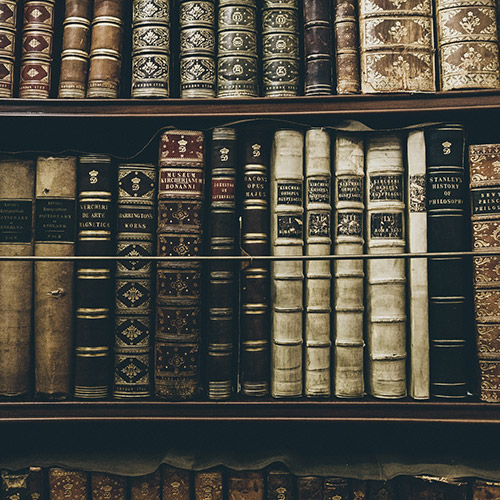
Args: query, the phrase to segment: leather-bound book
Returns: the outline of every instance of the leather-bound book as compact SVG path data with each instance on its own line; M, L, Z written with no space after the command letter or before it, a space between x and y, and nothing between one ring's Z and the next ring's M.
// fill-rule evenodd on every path
M467 391L467 340L471 341L471 327L469 303L470 297L469 270L465 257L434 257L428 259L429 329L430 343L430 388L431 396L445 398L465 398ZM442 126L431 127L425 130L427 174L427 208L428 252L457 252L470 250L467 228L469 221L465 216L464 155L464 129L462 125L447 124Z
M324 500L350 500L349 480L341 478L331 477L325 477L323 480L323 496ZM355 496L356 500L360 500L362 499Z
M323 478L316 476L299 476L297 479L297 500L323 500Z
M118 188L117 203L116 254L121 257L131 257L131 260L119 260L116 264L115 297L115 317L114 371L113 397L118 399L139 398L151 396L151 373L150 364L153 326L152 315L154 304L154 292L153 287L154 269L152 261L134 260L134 257L144 257L153 255L156 227L155 207L156 199L157 169L153 164L119 164L118 169Z
M475 324L480 383L478 388L481 401L500 402L500 255L483 256L479 255L473 258L473 289L475 312ZM471 202L472 242L473 250L479 253L483 250L500 252L500 239L498 235L500 227L500 209L497 202L500 195L500 178L497 165L500 160L500 144L469 145L470 190Z
M405 289L406 283L405 260L400 258L388 258L386 259L368 259L366 265L366 331L368 355L368 377L371 395L380 398L401 398L406 396L406 316ZM366 250L368 254L396 254L405 252L405 216L402 137L387 133L367 138L366 157Z
M119 94L122 56L123 22L123 0L94 0L94 7L91 34L90 60L86 96L90 98L116 98Z
M74 299L73 294L74 270L74 261L37 261L34 265L34 327L35 395L41 398L56 399L65 399L71 394L72 388ZM41 157L37 158L36 171L35 234L35 256L71 256L75 254L75 210L77 158L73 156L63 157Z
M183 500L191 500L193 489L191 483L191 475L190 471L170 466L171 465L162 464L160 469L161 471L161 477L162 499Z
M432 92L436 90L435 83L434 47L432 5L431 0L360 0L359 8L361 87L363 93L394 92Z
M298 7L298 0L264 0L262 6L262 67L263 95L267 97L294 96L299 94L300 57L299 52Z
M127 478L124 476L98 472L92 472L90 476L91 478L91 496L92 500L99 500L103 499L116 500L127 500L127 493L128 489Z
M199 471L194 473L194 496L195 500L222 500L225 498L224 491L224 478L221 470L210 470L206 471Z
M217 34L218 38L217 61L217 97L225 98L240 97L258 97L258 64L257 41L257 0L220 0L218 7L218 27Z
M16 36L17 14L17 8L18 4L17 0L0 0L0 98L9 98L14 96L14 68L16 49Z
M43 467L36 466L32 466L29 468L28 485L31 500L48 500L47 492L48 492L47 488L46 475Z
M230 471L227 478L228 500L264 500L265 496L264 477L263 472L259 471Z
M359 93L361 87L360 78L359 55L358 11L358 4L356 0L334 0L334 47L335 63L334 67L335 79L335 87L337 94L344 94Z
M429 380L429 332L427 258L416 258L407 260L408 298L408 309L409 371L409 396L415 399L428 399L430 395ZM426 182L425 138L423 130L409 131L407 142L407 177L406 181L407 199L407 235L409 253L425 253L427 249L427 215Z
M331 304L330 300L331 284L330 260L312 260L305 262L305 298L304 305L305 317L304 326L305 354L305 370L304 393L306 397L328 397L331 393L331 373L330 360L331 342L330 338ZM305 133L305 219L306 223L305 244L305 254L312 256L331 255L331 176L330 137L326 129L312 128Z
M349 482L349 489L352 500L366 500L370 498L368 495L368 481L364 480L352 478L348 480Z
M371 500L398 500L397 485L395 484L395 480L367 480L367 486L368 498Z
M130 500L161 500L161 476L160 469L158 469L154 472L146 475L134 477L129 477L129 487L130 495L129 493ZM164 498L172 498L175 500L175 496L167 497L169 496L164 496Z
M48 471L49 494L50 500L63 500L67 498L71 498L71 500L88 500L89 496L89 481L87 472L78 470L70 470L57 467L51 467Z
M333 306L334 310L333 331L334 346L333 359L333 375L334 393L336 397L349 398L361 397L365 394L363 364L364 339L363 332L364 310L364 268L362 260L336 260L333 264L333 287L334 293ZM350 254L363 254L364 240L364 145L362 137L337 131L335 141L335 158L334 163L335 183L334 194L335 199L334 250L335 255Z
M296 483L294 475L288 471L279 469L272 469L267 472L267 500L296 500Z
M21 44L21 59L19 89L19 98L48 98L51 90L51 74L54 28L54 18L55 0L27 0L24 4L23 28Z
M332 53L333 49L332 40L332 28L331 24L332 12L332 3L328 0L305 0L303 6L304 28L304 50L305 68L304 95L324 95L332 94Z
M303 260L273 260L271 266L272 325L271 331L272 339L271 390L272 397L278 398L302 396L303 390L303 281ZM283 129L275 132L271 156L271 253L275 256L303 256L303 161L304 139L303 133L297 130Z
M496 2L492 0L436 0L437 43L439 58L439 72L440 88L445 91L459 89L500 88L500 77L496 6Z
M32 304L33 292L33 262L19 261L0 261L0 314L3 319L0 325L0 397L11 397L24 396L29 392L31 383ZM35 161L10 158L0 158L0 254L7 256L30 256L34 253L33 232L33 215L35 188Z
M201 317L201 265L200 261L164 260L157 263L156 300L156 330L154 359L155 393L158 397L174 400L192 399L200 393L200 345L202 324ZM204 134L199 131L172 130L163 133L160 140L158 202L157 255L167 257L199 256L201 252L202 216L204 193Z
M15 471L2 470L0 473L1 487L0 492L2 500L30 500L31 496L29 490L29 469L23 469L25 470Z
M86 93L86 89L89 59L90 41L90 35L93 1L91 0L66 0L65 5L65 18L63 24L63 33L58 98L84 98Z
M468 493L468 484L467 480L454 479L445 477L419 476L401 476L396 479L399 498L406 500L438 499L441 500L466 500L469 498Z
M164 98L169 96L170 92L170 2L166 0L133 0L132 11L132 73L131 98Z
M209 262L208 268L207 299L208 310L207 327L207 345L206 368L208 398L212 400L224 400L230 397L235 387L235 350L237 338L237 301L238 293L235 261L220 259ZM237 163L236 130L228 127L213 128L211 146L211 159L208 232L208 250L210 255L221 257L236 254L236 244L237 224L235 207L236 201L236 167Z
M269 322L270 316L269 263L265 261L255 261L246 266L242 266L240 292L240 376L241 392L246 396L266 396L269 392L269 353L270 347ZM241 250L250 256L269 255L269 176L270 144L269 133L263 130L247 129L244 134L244 164L241 212Z
M182 98L211 98L216 96L216 35L215 31L216 17L214 0L181 0L179 7L179 36L180 94Z
M471 500L495 500L500 498L500 482L482 480L480 479L473 479L471 486L471 493L472 495Z
M110 315L113 297L112 263L104 259L78 261L76 279L75 376L75 397L82 399L102 399L107 397L110 384L110 348L112 332L112 325ZM109 156L97 154L80 155L78 169L77 256L105 256L114 254L113 202L115 197L116 173L115 168Z

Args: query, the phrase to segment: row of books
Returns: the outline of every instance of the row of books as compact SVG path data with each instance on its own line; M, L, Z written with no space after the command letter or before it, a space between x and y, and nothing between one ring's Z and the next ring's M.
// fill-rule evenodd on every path
M500 87L496 7L495 0L439 0L433 15L432 1L361 0L358 6L355 0L289 0L285 1L263 0L262 5L254 0L182 0L171 5L168 0L133 0L131 13L123 0L66 0L64 14L57 16L55 0L25 0L22 14L17 15L18 0L1 0L0 5L0 97L43 98L57 95L61 98L114 98L119 97L123 74L130 75L130 91L122 89L121 96L137 98L164 98L175 95L185 98L280 96L392 92L429 92L462 89L496 89ZM58 75L58 89L51 87Z
M465 398L472 387L474 328L471 302L474 289L481 399L496 402L500 377L498 290L499 274L497 233L500 145L470 145L473 250L490 254L474 257L474 279L465 252L470 251L469 192L466 187L464 126L445 124L396 132L334 132L323 128L266 130L261 122L241 128L219 127L209 132L170 129L161 133L158 165L117 163L101 153L64 157L5 157L0 162L0 309L5 320L0 326L0 394L5 397L26 397L33 390L38 397L95 399L156 397L174 400L198 398L227 399L239 392L244 396L362 398L366 393L379 398Z
M103 499L122 500L276 500L427 500L431 499L448 500L488 500L500 497L500 483L474 478L460 478L425 476L400 476L390 480L364 480L347 478L294 475L283 467L271 466L266 469L254 471L240 471L224 468L209 469L196 472L164 465L154 472L145 476L130 477L106 473L64 469L59 467L42 468L34 467L19 471L4 470L0 473L2 486L0 500L61 500L67 498L74 500L99 500Z

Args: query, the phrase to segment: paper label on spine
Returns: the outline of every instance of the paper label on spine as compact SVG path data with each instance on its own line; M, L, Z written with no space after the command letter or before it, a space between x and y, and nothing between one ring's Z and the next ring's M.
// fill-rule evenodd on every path
M36 235L36 241L41 242L74 242L75 238L75 200L69 199L45 199L41 198L36 200L36 223L35 227Z
M324 203L330 203L330 181L328 180L310 179L308 182L308 201L311 203L317 202Z
M213 178L212 181L212 201L234 201L235 197L235 178Z
M377 175L370 177L370 188L369 192L370 200L397 200L402 201L403 197L403 188L402 175Z
M287 205L293 205L302 206L302 183L298 182L283 182L278 184L277 188L278 190L277 204L280 205L282 204Z
M351 177L343 177L337 179L337 193L338 201L346 201L357 202L361 203L363 200L363 179L358 176L353 176Z
M371 214L370 228L371 228L370 234L372 238L394 238L399 239L403 238L403 224L402 213L395 213L385 212L383 213L375 213Z
M0 200L0 243L30 243L32 238L32 202L28 200Z

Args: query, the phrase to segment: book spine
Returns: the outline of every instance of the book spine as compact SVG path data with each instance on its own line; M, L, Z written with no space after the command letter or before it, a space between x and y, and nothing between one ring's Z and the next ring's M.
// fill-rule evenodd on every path
M209 263L207 291L208 307L207 338L207 355L206 362L208 398L214 400L228 400L235 388L235 360L236 324L237 288L235 262L230 260L216 260ZM236 213L235 209L236 197L236 130L232 128L213 128L211 147L211 170L209 228L208 242L209 254L218 257L236 254Z
M177 468L164 464L162 464L160 469L161 473L161 477L162 499L191 500L192 496L191 474L188 470Z
M262 8L262 65L263 95L267 97L294 96L299 94L300 57L299 52L298 9L298 0L264 0Z
M305 95L327 95L332 94L332 48L333 50L332 40L331 12L332 6L330 0L305 0L303 6L304 28L304 48L305 70L304 91Z
M437 0L436 5L437 41L439 61L439 72L440 88L445 91L459 89L500 88L500 76L496 5L495 0Z
M371 500L398 500L397 489L395 484L395 480L368 480L367 483L368 498Z
M31 466L29 469L28 481L29 495L31 500L47 500L47 489L46 476L43 468L36 466Z
M68 498L76 500L87 500L89 495L89 482L87 472L76 470L69 470L57 467L51 467L48 471L49 495L50 500L64 500Z
M49 98L51 83L51 73L54 27L54 18L55 0L28 0L24 4L23 31L22 35L19 98Z
M215 12L215 4L213 0L180 0L179 24L180 36L179 46L180 68L180 90L181 98L213 98L216 94L216 65L215 61L216 47L215 25L216 21Z
M240 97L258 97L258 65L257 42L257 5L256 0L220 0L218 11L217 79L217 97L223 98Z
M231 471L228 475L227 482L228 496L229 500L245 499L246 500L264 500L265 489L264 482L264 477L262 471Z
M129 477L129 492L130 490L129 500L161 500L161 476L160 469L158 469L154 472L146 475L133 477ZM164 498L172 498L179 500L179 497L169 497L165 496Z
M305 301L304 305L305 315L304 327L305 347L305 397L326 397L331 395L330 359L331 343L330 338L331 306L330 297L332 277L329 260L305 261ZM305 133L305 174L306 182L305 211L306 229L305 254L310 256L331 255L331 176L330 137L327 131L317 128L312 128Z
M337 94L343 94L360 93L359 45L358 22L358 9L356 0L335 0L334 5L334 39L336 90Z
M296 484L295 477L289 472L285 470L269 470L267 473L267 500L276 500L280 499L285 500L296 500Z
M113 293L113 285L111 268L112 264L106 260L78 261L76 282L75 373L75 397L82 399L102 399L107 397L110 379L110 349L112 325L110 315ZM77 255L86 256L108 256L114 253L114 233L112 229L114 192L116 177L115 170L110 157L105 155L82 155L79 159L78 172Z
M131 98L162 98L169 97L170 91L169 85L170 75L170 3L166 0L134 0L132 8L132 67Z
M368 485L366 480L357 479L351 478L349 481L349 490L352 498L358 500L366 500L370 498L368 495Z
M89 58L91 17L93 4L92 0L66 0L65 7L65 18L63 24L63 35L60 70L60 77L58 95L59 98L85 98Z
M91 472L91 493L92 499L126 500L127 500L127 496L128 486L126 477L112 474L97 472Z
M89 67L86 98L117 98L119 93L122 55L123 23L123 0L94 0L94 7L91 34L90 62Z
M154 267L152 261L134 260L135 256L144 257L154 255L154 247L156 223L155 213L156 193L156 167L151 164L119 164L118 169L118 182L116 244L116 254L121 257L131 257L131 260L116 261L115 304L114 382L113 387L113 397L121 399L151 397L151 371L150 366L152 329L152 314L154 297L153 286Z
M473 479L471 486L472 496L472 500L488 500L493 499L500 496L500 483L492 481L488 481L477 479Z
M389 1L377 4L368 0L360 0L359 5L361 87L362 93L397 92L435 92L434 45L432 4L431 0L405 0L401 3Z
M14 69L16 46L17 4L19 3L15 0L0 0L0 40L2 40L0 48L0 98L11 98L14 94Z
M30 500L29 486L28 482L29 478L29 469L24 469L20 471L14 471L2 470L0 474L1 484L0 494L2 494L1 498L4 500Z
M194 477L194 494L195 500L201 500L205 499L216 500L222 500L225 498L224 493L224 480L222 471L218 470L214 470L212 471L203 471L195 472Z
M366 263L367 342L368 348L368 373L371 395L380 398L401 398L406 396L406 360L405 259L368 259ZM367 211L366 240L367 254L396 254L405 252L405 211L404 196L402 139L396 135L385 134L371 137L367 140L366 163L366 207Z
M301 476L297 478L297 500L323 500L323 478L316 476Z
M72 388L73 332L74 304L73 297L74 261L37 261L34 265L34 342L35 364L35 395L42 398L63 399L69 396ZM76 185L77 157L38 157L36 168L35 239L34 253L38 256L70 256L75 254Z
M453 479L444 477L424 476L400 476L395 479L398 497L407 500L419 500L423 498L437 498L445 500L466 500L470 498L468 495L468 484L466 480Z
M349 480L341 478L331 477L325 477L323 480L323 495L324 500L350 500ZM357 500L362 500L363 497L353 496Z
M409 396L415 399L429 399L430 395L429 380L429 328L427 259L419 258L407 260L408 298L408 319L410 363L409 374ZM408 253L427 253L427 217L426 184L425 138L423 130L409 131L407 142L407 225Z
M465 257L434 257L428 259L429 326L430 346L430 386L431 396L446 398L465 398L467 393L467 366L466 339L470 338L471 324L469 306L469 269ZM464 155L465 133L462 125L449 124L430 128L425 130L427 173L427 206L428 252L464 251L470 249L466 229L470 223L465 216Z
M271 331L272 341L271 392L274 398L302 396L303 377L302 372L303 322L303 260L274 260L271 265L272 327ZM277 130L274 136L271 157L271 251L273 256L303 256L303 160L304 137L302 132L294 130Z
M241 273L240 342L240 356L241 372L240 376L241 392L246 396L266 396L269 392L270 308L269 265L267 261L255 261L242 269ZM241 212L241 247L243 252L252 256L269 255L269 177L270 145L269 134L264 131L247 130L244 137L244 149L243 196Z
M28 261L0 261L0 314L3 319L0 328L0 397L15 397L25 395L29 392L31 384L31 363L33 276L33 263ZM34 253L33 232L33 216L35 188L35 165L33 161L10 158L0 159L0 255L11 256L30 256Z
M482 401L493 402L500 401L500 309L498 301L500 297L500 255L474 256L473 261L473 284L476 336L480 380L479 395ZM489 250L500 251L500 241L498 235L500 227L500 210L497 203L500 195L500 176L497 172L496 165L500 158L500 144L469 145L470 190L471 204L472 246L474 251Z
M156 288L157 295L155 351L154 355L155 391L156 396L167 399L193 399L200 391L200 344L202 323L201 318L201 263L197 261L165 261L158 262ZM158 256L168 257L197 256L201 254L202 216L204 193L204 147L203 132L174 130L166 132L161 136L159 159L158 211L157 244Z
M334 352L334 368L333 372L335 396L345 398L362 397L364 393L363 355L364 347L363 325L364 317L364 269L362 260L335 260L333 266L333 281L334 296L333 300L334 316L333 322ZM338 255L347 254L354 255L363 253L364 240L364 141L360 136L338 132L335 141L335 159L334 163L335 181L335 218L334 253Z

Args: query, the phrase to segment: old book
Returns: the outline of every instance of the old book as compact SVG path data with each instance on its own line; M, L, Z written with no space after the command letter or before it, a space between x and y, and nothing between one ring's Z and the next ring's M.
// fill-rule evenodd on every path
M54 18L55 0L27 0L24 5L23 27L21 45L21 59L19 89L19 98L48 98L50 94L54 27Z
M446 398L465 398L467 391L467 356L466 349L467 339L471 339L472 326L469 317L469 269L464 257L445 257L428 258L430 362L430 388L431 396ZM442 126L431 127L425 130L427 172L428 252L457 252L469 250L467 231L468 221L465 216L464 157L464 129L462 125L447 124Z
M152 261L135 260L134 257L145 257L153 255L156 229L156 219L155 206L156 200L157 168L151 164L131 164L126 163L118 165L117 223L116 232L116 256L132 258L128 260L120 260L116 262L115 299L114 373L113 398L138 398L152 396L150 364L153 326L154 291L153 287L154 269Z
M217 54L217 97L225 98L238 97L258 97L258 63L257 40L257 0L221 0L218 5Z
M110 315L113 297L112 263L104 259L78 261L77 265L75 306L76 310L75 339L75 353L74 394L77 399L102 399L108 396L111 372L110 367L110 350L112 331L112 325ZM115 166L109 156L97 154L80 155L77 173L78 179L77 240L77 256L106 256L114 254L114 217L113 213L115 196L116 174Z
M370 394L378 398L401 398L406 396L406 312L405 291L406 283L405 260L400 258L382 258L380 259L368 259L366 263L366 332L368 355L368 375ZM368 254L396 254L405 252L405 217L402 138L398 135L386 133L379 135L373 135L367 139L366 154L366 250Z
M305 62L304 95L315 95L332 94L332 53L333 49L332 40L332 28L331 24L332 16L332 3L327 0L306 0L303 6L304 28L304 54Z
M330 260L311 260L305 262L304 303L305 319L304 323L305 357L304 393L306 397L327 397L331 395L330 358L331 343L330 336L331 306L330 302L331 280ZM305 135L305 219L306 223L305 242L305 254L311 256L328 256L331 252L331 174L330 137L328 131L318 128L310 128Z
M235 389L236 360L235 355L237 336L237 301L238 293L235 261L223 259L211 261L208 265L207 300L208 310L206 339L207 343L206 369L208 398L214 400L228 399ZM208 254L218 257L236 255L236 237L237 231L236 208L236 170L237 164L236 129L228 127L217 127L212 130L209 200L208 231Z
M92 500L99 500L103 499L116 500L127 500L127 490L128 492L127 477L113 474L97 472L91 472L90 476L91 480L91 496Z
M484 88L500 88L500 77L496 7L495 0L437 0L436 5L437 42L439 61L439 77L441 90L446 90Z
M240 277L240 376L241 392L246 396L266 396L269 392L269 356L270 346L269 263L265 261L255 261L246 266L242 266ZM244 130L244 166L241 211L241 250L250 256L269 255L269 168L271 140L269 132L261 128Z
M477 352L479 363L479 396L482 401L495 402L500 400L500 306L499 302L500 290L500 255L483 256L479 255L473 258L473 287ZM500 176L498 172L498 163L500 159L500 144L469 145L470 190L471 202L472 241L473 250L479 254L481 250L494 251L500 250L500 241L498 235L500 224L500 211L498 203L500 188Z
M431 0L360 0L359 5L361 88L363 93L394 92L431 92L436 90L435 82L433 24L432 5Z
M334 3L333 29L334 33L334 47L335 63L334 67L335 81L335 87L337 94L344 94L359 93L361 86L360 79L359 56L358 10L358 3L354 0L335 0Z
M224 480L222 470L217 470L198 471L194 473L194 496L195 500L222 500L225 498L224 491Z
M17 0L1 0L0 3L0 98L9 98L14 96L14 67L16 51L17 8L18 4Z
M3 470L0 472L1 486L0 492L2 500L30 500L31 496L29 490L29 469L24 469L19 471L15 471Z
M340 259L333 262L333 288L334 292L333 305L334 312L333 327L334 350L333 355L333 375L334 393L336 397L361 397L365 394L363 369L364 349L363 323L364 319L364 268L362 260L352 260ZM363 253L364 243L364 144L362 136L337 131L335 139L335 158L334 162L335 184L334 192L335 208L334 237L334 255L354 255Z
M146 475L133 477L129 477L128 481L129 481L130 500L161 500L161 473L159 468L154 472ZM176 498L175 496L169 497L164 495L164 498ZM178 496L176 500L180 500Z
M132 7L132 59L131 98L162 98L169 97L170 92L170 4L167 0L134 0Z
M471 486L471 493L472 495L471 500L495 500L500 498L500 482L489 481L478 479L473 479Z
M444 477L420 476L401 476L396 479L399 498L403 498L407 500L436 499L445 500L466 500L469 498L468 493L468 484L467 480L463 480Z
M192 399L200 393L200 344L202 323L201 318L201 265L199 261L165 260L157 263L156 298L156 332L154 354L155 396L168 399ZM197 256L201 254L202 214L204 195L204 134L199 131L172 130L163 133L160 140L158 202L157 255L167 257Z
M367 500L371 497L368 496L368 481L359 479L351 478L349 481L349 489L352 500Z
M297 479L297 500L323 500L323 478L316 476L299 476Z
M28 394L31 383L32 305L33 291L33 261L0 261L0 313L3 318L0 328L0 397L16 397ZM35 187L35 161L5 157L0 159L0 254L6 256L30 256L34 253L33 232L33 219Z
M89 481L87 472L78 470L70 470L58 467L51 467L48 471L49 494L50 500L63 500L66 498L70 498L73 500L88 500L89 496Z
M271 267L272 326L271 395L277 398L302 396L303 388L302 362L303 334L303 260L272 260ZM272 148L271 159L271 254L278 257L303 256L303 161L304 139L303 133L296 130L282 129L275 132Z
M298 0L264 0L262 6L262 27L261 31L262 43L262 69L263 95L267 97L292 96L299 94L300 57L299 52L298 7Z
M286 470L278 469L270 469L267 473L267 500L296 500L296 479L293 474Z
M408 318L410 366L409 371L409 396L415 399L428 399L430 395L429 382L429 330L428 297L427 258L417 258L407 260L408 298ZM426 182L425 138L423 130L409 131L407 142L407 177L406 181L407 199L407 236L409 253L425 253L427 249L427 215Z
M31 500L48 500L47 491L48 491L47 487L46 476L44 468L36 466L29 467L28 483L28 487Z
M398 500L397 487L394 480L367 480L367 486L368 498L371 500Z
M325 477L323 480L323 496L324 500L350 500L349 480L341 478L333 477ZM362 500L358 497L353 497L357 500Z
M264 476L262 471L229 471L227 475L227 496L228 500L264 500L265 496Z
M68 397L72 390L73 340L74 300L73 295L74 261L36 261L34 267L34 349L35 371L35 395L42 398L55 399L63 399ZM67 257L75 254L75 210L77 158L73 156L63 157L41 157L37 158L36 171L35 232L35 256L56 256Z
M181 0L179 7L179 40L180 92L181 98L211 98L216 96L216 23L215 4L214 0Z
M191 483L191 472L185 469L176 468L166 464L162 464L160 469L161 471L161 477L162 499L191 500L193 491Z
M91 35L90 59L87 85L86 98L115 98L119 95L121 75L123 29L123 0L94 0L94 6Z
M90 36L93 2L92 0L66 0L65 5L65 18L63 24L63 35L60 68L60 74L58 96L60 98L84 98L86 93L86 89L89 59L90 41Z

